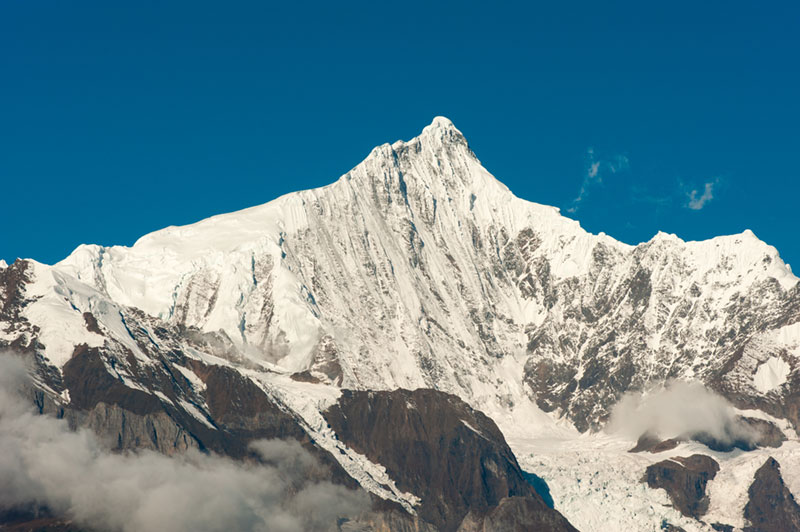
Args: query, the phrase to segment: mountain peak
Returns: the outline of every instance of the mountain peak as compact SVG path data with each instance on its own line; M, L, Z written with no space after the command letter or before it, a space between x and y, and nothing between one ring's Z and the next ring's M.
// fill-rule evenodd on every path
M464 135L455 126L451 120L443 116L436 116L431 123L423 129L418 139L434 139L438 141L446 142L446 141L459 143L460 142L467 143Z
M446 117L442 116L436 116L433 120L429 127L433 128L456 129L454 125L450 119Z

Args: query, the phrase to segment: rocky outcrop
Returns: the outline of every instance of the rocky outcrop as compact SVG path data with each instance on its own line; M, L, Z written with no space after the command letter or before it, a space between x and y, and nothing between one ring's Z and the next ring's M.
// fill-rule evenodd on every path
M456 397L433 390L422 389L413 391L399 389L391 392L344 391L339 401L324 413L326 419L341 440L358 452L384 466L399 488L421 498L418 515L444 532L455 531L469 513L473 523L482 522L494 509L498 512L491 518L501 522L512 522L515 516L542 513L540 517L528 516L552 525L541 530L573 530L567 521L554 510L550 509L526 480L514 456L494 422ZM499 503L509 497L513 498L506 509L497 510Z
M646 432L640 436L635 446L628 451L632 453L644 452L657 453L668 451L673 449L678 446L681 440L674 438L663 440L656 435L650 432Z
M678 437L663 440L656 434L652 432L645 432L639 438L636 445L628 451L633 453L646 451L652 453L664 452L676 448L681 442L694 441L706 445L709 449L719 452L730 452L735 449L750 451L760 447L780 447L787 438L781 429L769 421L752 417L736 416L726 428L724 438L714 436L707 432L696 432L686 433Z
M752 483L748 491L749 500L744 509L744 516L751 524L743 530L747 532L795 532L800 531L800 507L784 483L780 470L780 464L771 456L756 472Z
M100 402L87 411L68 409L64 413L71 426L89 429L97 435L100 440L105 442L109 448L116 450L138 450L149 449L168 455L184 452L191 448L198 449L204 447L198 439L173 420L165 411L161 411L140 415L124 409L117 405Z
M781 446L787 439L783 431L773 423L769 421L761 419L749 417L739 416L738 420L753 430L757 434L757 438L754 443L758 447L765 447L776 448Z
M710 457L703 455L693 455L687 458L681 457L676 457L653 464L648 467L642 480L652 489L664 489L667 493L675 508L688 517L699 519L708 509L709 501L706 491L707 482L713 479L719 470L719 464Z
M484 516L476 516L471 513L467 516L458 528L458 532L518 532L564 530L574 530L561 515L554 511L546 512L538 500L530 497L509 497L503 499Z

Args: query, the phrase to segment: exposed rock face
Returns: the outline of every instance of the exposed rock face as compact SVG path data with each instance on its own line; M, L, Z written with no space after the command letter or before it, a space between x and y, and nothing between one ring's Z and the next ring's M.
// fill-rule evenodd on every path
M385 466L390 477L396 481L400 489L410 492L423 499L417 514L444 532L455 531L470 511L478 520L492 512L497 523L513 523L518 516L543 524L542 530L571 530L570 526L562 516L549 508L526 480L514 456L494 422L456 397L432 390L401 390L390 392L345 391L337 403L325 412L325 417L341 440L370 459ZM513 497L504 509L497 508L501 501Z
M658 436L648 432L646 432L640 436L635 447L627 451L633 453L643 452L658 453L674 449L680 442L680 440L673 438L665 440L660 439Z
M744 510L744 516L752 525L743 529L748 532L793 532L800 531L800 507L784 483L780 471L780 465L776 460L770 457L756 472L753 482L748 490L749 500Z
M379 508L375 511L372 511L364 514L353 520L341 524L340 528L341 532L440 532L435 526L422 520L417 516L410 515L401 509L393 508Z
M471 514L466 517L457 532L520 532L557 530L572 531L576 530L558 513L544 511L538 500L528 497L509 497L503 499L483 517L476 517Z
M709 480L713 479L719 470L719 464L710 457L703 455L693 455L687 458L676 457L653 464L647 468L643 481L647 483L650 488L656 489L661 488L665 490L673 504L684 515L698 519L705 513L708 508L709 500L706 493L706 486Z
M66 410L66 416L71 426L91 429L100 439L106 441L113 450L128 450L149 449L168 455L184 452L190 448L200 448L201 444L196 438L173 420L163 411L139 415L117 406L99 402L90 411Z
M658 453L673 449L681 442L694 441L706 445L709 449L720 452L730 452L736 449L750 451L760 447L769 447L778 448L787 439L784 433L775 424L765 420L741 416L737 416L733 422L738 427L731 427L726 431L729 437L723 440L705 432L686 433L679 437L662 440L658 435L651 432L646 432L640 436L635 447L628 452L643 452ZM752 433L752 438L746 439L742 436L737 435Z

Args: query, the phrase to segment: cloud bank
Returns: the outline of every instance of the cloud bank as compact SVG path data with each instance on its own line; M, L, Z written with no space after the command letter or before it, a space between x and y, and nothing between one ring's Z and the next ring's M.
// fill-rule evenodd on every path
M708 435L725 445L738 441L753 443L758 439L758 433L738 419L735 411L727 400L698 383L689 383L681 381L671 381L662 389L645 394L637 393L626 394L613 408L607 430L635 439L646 433L650 433L664 439L678 437L690 437L700 435Z
M114 454L104 449L89 431L70 431L65 421L37 414L18 392L27 379L26 367L15 357L0 356L0 509L33 504L46 506L56 514L68 516L80 524L98 529L125 532L160 530L183 531L259 531L292 532L328 530L338 517L353 516L370 507L366 495L328 482L311 482L305 479L314 478L313 469L321 466L296 442L274 441L255 442L252 447L267 465L240 463L226 458L193 452L172 459L153 452Z

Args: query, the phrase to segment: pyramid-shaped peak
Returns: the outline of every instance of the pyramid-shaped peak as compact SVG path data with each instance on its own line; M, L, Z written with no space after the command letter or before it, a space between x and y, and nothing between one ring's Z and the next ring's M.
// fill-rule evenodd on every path
M437 116L430 125L424 127L418 137L413 139L408 143L420 142L424 145L429 145L432 149L437 150L447 146L461 146L469 148L469 144L464 136L449 119L442 116Z
M455 129L455 126L449 118L442 116L435 116L432 122L431 126L435 128L450 128Z
M407 141L401 140L397 140L392 145L386 144L375 147L370 155L381 154L387 156L391 154L391 150L399 150L411 146L421 144L435 151L456 146L466 148L471 158L476 158L469 148L468 142L461 131L457 129L450 119L443 116L436 116L431 123L423 128L419 135Z
M463 141L465 139L462 133L458 130L450 119L442 116L437 116L433 119L432 123L424 128L420 136L422 138L433 138L441 140L447 139Z

